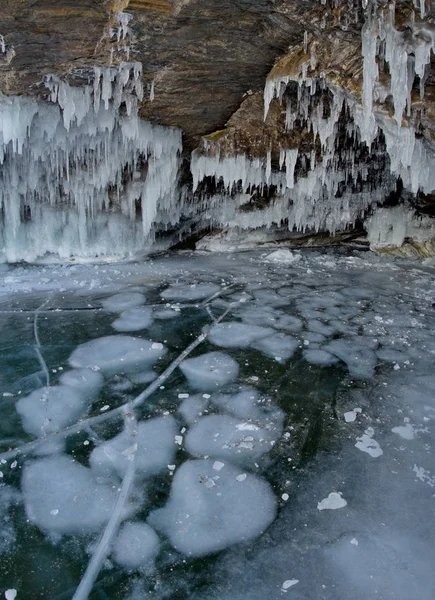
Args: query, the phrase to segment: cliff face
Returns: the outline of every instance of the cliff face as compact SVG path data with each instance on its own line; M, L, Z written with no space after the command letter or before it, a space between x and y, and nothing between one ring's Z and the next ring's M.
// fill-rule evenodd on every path
M144 199L154 195L169 215L168 206L178 203L162 227L179 229L181 236L218 227L233 236L252 229L274 230L278 237L295 237L295 231L312 234L346 232L363 223L372 246L386 250L408 243L408 252L432 253L433 228L430 219L435 207L435 79L432 64L435 35L433 16L423 2L416 10L408 4L335 4L282 0L3 0L0 22L0 91L9 96L33 96L59 103L67 132L90 101L96 107L102 97L107 108L113 100L120 115L134 108L139 116L157 126L170 126L182 129L184 162L178 180L180 199L167 201L168 181L176 178L173 172L163 185L151 179L147 152L137 147L133 162L128 159L106 179L106 200L98 200L97 208L117 207L132 220L142 215L147 236L157 210L145 208ZM49 192L58 194L79 207L78 193L61 180ZM89 169L88 159L77 162L77 151L62 150L74 169ZM21 222L29 211L28 191L12 202L20 202ZM73 89L84 89L89 99L80 108ZM147 181L149 191L137 193L138 181ZM41 171L36 178L44 183L53 176ZM58 92L59 83L46 85L48 80L68 83ZM177 147L169 143L167 156ZM83 215L93 213L87 203ZM383 212L371 217L381 204ZM152 151L159 157L159 142ZM401 204L405 209L387 211ZM119 139L125 145L125 130Z

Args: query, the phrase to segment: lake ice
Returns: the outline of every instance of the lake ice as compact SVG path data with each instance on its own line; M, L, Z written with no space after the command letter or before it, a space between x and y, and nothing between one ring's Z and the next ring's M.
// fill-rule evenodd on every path
M0 412L0 457L1 595L15 589L17 600L41 597L56 600L72 597L116 510L120 518L94 586L92 598L179 600L280 600L283 596L303 600L433 599L435 461L433 455L435 416L434 268L416 260L407 261L351 249L303 250L265 263L263 251L222 254L177 253L147 262L109 265L6 266L0 294ZM41 360L35 350L35 313Z

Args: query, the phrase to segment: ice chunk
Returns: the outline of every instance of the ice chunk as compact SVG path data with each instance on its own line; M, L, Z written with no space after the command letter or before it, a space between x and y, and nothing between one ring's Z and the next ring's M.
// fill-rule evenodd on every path
M164 508L152 512L149 518L150 524L166 534L175 548L188 555L199 556L217 552L239 542L245 542L261 534L276 517L276 500L268 483L256 476L248 474L242 482L237 481L237 477L243 472L228 463L220 472L217 480L212 460L186 461L175 473L169 501Z
M415 431L413 427L410 423L406 423L405 425L392 428L392 432L395 433L405 440L413 440L415 437Z
M370 426L361 437L357 438L357 442L355 445L355 447L364 452L368 454L372 457L376 458L382 455L383 451L377 441L373 439L374 434L374 430Z
M159 551L160 541L158 535L151 527L144 523L130 521L123 524L115 541L113 553L115 561L120 565L128 569L137 569L149 573L154 569L154 561Z
M239 372L239 366L230 356L222 352L211 352L197 357L184 360L180 365L181 370L193 388L203 391L215 390L224 385L236 379Z
M153 314L154 318L162 320L170 319L175 317L179 317L181 315L181 311L176 311L172 309L168 308L170 309L166 309L156 310Z
M213 344L224 347L233 348L243 348L247 347L255 341L271 335L275 333L273 329L254 325L249 325L237 322L227 322L223 323L219 323L212 328L208 338Z
M126 292L124 293L120 293L110 297L102 301L102 305L105 310L113 312L118 312L120 313L129 309L143 305L145 302L145 297L143 294L136 292Z
M69 362L72 367L94 367L98 368L106 375L110 375L122 372L130 373L139 371L152 366L160 358L165 355L166 349L161 345L157 347L150 341L145 339L121 335L114 335L95 339L80 345L74 351L69 358Z
M238 393L232 394L214 394L211 399L213 404L222 410L240 419L251 419L262 426L275 427L277 431L281 432L284 420L284 413L277 407L271 403L269 399L263 398L256 389L249 386L240 386Z
M164 300L193 301L204 299L216 293L221 289L218 285L211 283L203 283L201 284L175 284L162 291L160 295Z
M47 532L56 534L84 534L98 529L108 521L116 498L116 489L111 486L100 485L95 482L89 469L81 465L68 456L63 455L30 462L25 465L22 480L22 490L27 518L32 523Z
M38 437L58 431L77 421L80 416L85 412L88 406L88 400L87 396L75 388L63 385L61 386L45 387L34 391L30 395L20 399L16 404L16 409L21 417L24 430Z
M374 352L365 346L349 340L338 339L332 341L323 348L333 354L347 364L351 376L357 379L371 379L374 374L374 370L376 363L376 356Z
M129 378L132 383L137 384L149 383L155 380L157 376L157 374L153 371L144 371L137 373L129 374Z
M299 580L295 579L291 579L293 580L287 580L283 582L281 590L285 592L291 587L299 583Z
M328 497L324 499L316 505L319 511L328 509L329 510L333 510L345 507L347 505L347 501L343 498L341 492L331 492Z
M252 344L252 347L262 352L268 356L275 359L278 362L284 362L290 359L297 349L299 342L293 337L283 333L280 333L258 340Z
M185 447L190 454L197 457L211 456L215 458L221 458L242 465L250 465L270 450L281 433L281 428L268 428L262 427L250 421L242 421L226 415L209 415L199 420L188 433L185 440Z
M267 256L264 260L268 262L292 264L297 262L303 257L299 254L293 254L290 250L286 249L280 249L273 252Z
M137 476L150 477L166 469L168 464L173 462L175 455L174 437L177 432L175 420L171 417L160 417L137 423L137 433L135 437L136 455L135 459ZM124 475L129 459L129 449L131 445L131 437L126 430L95 448L90 455L89 463L94 474L102 481L109 479L109 481L115 472L121 479Z
M81 369L76 369L63 373L60 378L60 382L65 386L68 386L76 389L83 394L90 398L95 397L99 392L103 386L104 380L103 376L98 371L94 371L90 369L85 368Z
M197 394L189 397L183 401L178 410L188 424L194 423L202 414L207 408L209 404L209 398L204 398L201 394Z
M333 354L324 350L318 349L307 349L303 351L303 355L306 361L312 364L324 366L335 364L339 361Z
M112 323L112 327L116 330L122 332L128 332L137 331L149 327L153 321L152 316L152 309L148 307L134 307L136 308L131 308L122 312L119 318Z

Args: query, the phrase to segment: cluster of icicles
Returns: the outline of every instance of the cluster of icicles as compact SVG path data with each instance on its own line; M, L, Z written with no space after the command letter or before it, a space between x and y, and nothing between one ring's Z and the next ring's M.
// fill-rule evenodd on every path
M255 227L287 224L290 230L327 230L334 232L352 224L371 207L381 203L395 187L396 180L400 177L406 190L416 194L419 190L430 194L435 188L434 149L424 140L416 136L411 117L411 92L415 78L419 77L421 99L424 93L424 83L435 43L433 32L422 24L414 23L413 36L406 36L394 28L394 11L392 6L387 16L368 17L362 32L363 80L362 101L331 84L324 77L310 76L317 66L316 56L312 53L309 61L301 65L299 74L277 77L272 73L267 80L264 92L264 119L268 115L270 104L275 97L286 104L286 127L289 132L297 119L319 140L323 157L316 165L316 154L312 151L307 175L295 177L295 166L298 158L306 168L306 158L295 149L280 149L280 170L272 173L270 152L264 159L251 159L245 156L223 156L213 148L213 154L195 152L192 158L192 168L194 188L207 176L223 183L226 193L208 200L208 215L214 223L243 229ZM368 181L367 167L356 165L354 149L337 149L338 122L345 106L350 117L347 127L347 135L355 140L354 148L366 144L369 149L381 129L384 136L390 169L383 175L383 184L372 189ZM242 212L237 209L248 202L254 190L274 185L277 190L276 200L261 211ZM390 86L386 89L379 81L377 58L388 63L390 75ZM353 190L337 195L341 183L350 179L369 184L358 193ZM315 102L318 89L328 90L332 97L329 115L325 119L322 102ZM291 81L298 85L298 102L294 107L284 94ZM394 105L394 120L380 107L390 95ZM227 197L232 193L233 198L230 206ZM343 170L343 158L348 166ZM403 115L406 109L406 124Z
M151 244L154 227L178 221L176 196L179 156L182 146L180 130L152 125L139 118L137 104L143 98L142 69L141 63L123 63L116 67L94 67L92 85L73 87L51 75L44 83L50 93L49 102L41 102L32 98L0 96L0 207L1 211L0 244L4 261L32 260L49 252L63 258L73 256L89 257L134 254Z

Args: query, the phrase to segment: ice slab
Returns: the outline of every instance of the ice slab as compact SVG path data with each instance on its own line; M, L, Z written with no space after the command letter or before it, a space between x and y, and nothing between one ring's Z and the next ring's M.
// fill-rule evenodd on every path
M268 262L279 263L292 264L298 262L303 257L299 254L296 254L287 249L279 249L266 256L264 260Z
M177 550L191 556L199 556L217 552L237 543L250 540L261 534L276 517L276 500L268 483L257 476L247 474L228 463L218 472L213 468L214 460L186 461L174 474L170 498L166 506L151 513L149 520L150 524L166 535ZM247 475L241 480L236 479L242 475Z
M200 284L175 284L170 286L161 292L161 297L166 300L191 301L202 300L220 291L221 288L218 285L210 283L204 283Z
M415 437L415 430L413 426L409 423L404 424L406 425L393 427L391 431L396 434L400 436L402 439L409 440L413 440Z
M277 436L281 435L284 419L284 413L267 398L262 397L256 389L249 386L241 385L237 393L231 394L213 394L211 400L214 405L229 414L240 419L248 420L252 420L261 426L274 427Z
M110 297L102 301L101 303L104 309L108 311L121 313L126 310L143 305L145 302L145 297L143 294L136 292L127 292L123 293L120 293Z
M60 534L84 534L97 530L108 521L113 508L116 497L116 488L96 483L90 470L78 463L69 456L63 455L41 459L25 464L22 480L22 489L27 519L41 529L49 533Z
M202 418L191 429L185 437L185 447L190 454L197 457L210 456L227 460L235 463L249 466L264 454L269 452L281 433L281 427L262 427L251 421L242 421L227 415L210 415Z
M214 344L222 347L235 348L246 348L255 341L268 336L272 335L276 332L271 328L254 325L248 325L244 323L234 322L226 322L215 325L211 330L209 336L209 340Z
M303 351L303 356L308 363L317 365L324 366L335 364L338 362L338 358L329 352L319 349L307 349Z
M126 430L95 448L90 455L89 464L98 481L112 480L115 472L121 479L124 475L129 461L130 449L136 451L135 459L136 471L137 476L150 477L162 471L167 469L167 465L173 462L176 450L174 439L177 429L176 423L173 417L160 417L137 423L137 433L134 439L133 449L131 436Z
M382 455L383 451L377 441L373 439L374 433L373 428L369 427L361 437L357 438L357 442L355 445L355 447L364 452L370 455L371 457L376 458Z
M88 397L88 398L92 398L96 396L104 385L104 379L101 373L85 368L81 369L74 369L63 373L60 378L60 383L66 386L72 387Z
M184 360L180 365L180 369L188 380L190 385L194 388L201 391L213 391L233 381L238 377L239 367L237 363L228 355L222 352L214 351L197 357Z
M323 500L317 504L318 511L327 510L334 510L345 507L347 505L347 501L343 498L341 492L331 492L328 497Z
M114 543L113 555L116 562L120 565L128 569L140 570L146 573L152 572L154 568L154 561L159 551L160 543L159 537L156 533L149 525L139 522L128 521L123 524Z
M290 359L298 348L299 342L294 337L281 333L275 333L274 335L258 340L252 344L252 347L260 351L279 362L285 362Z
M20 399L15 405L18 413L21 417L24 430L29 433L39 437L55 432L59 431L77 421L79 417L83 415L88 406L88 400L87 396L77 389L69 386L61 385L62 386L45 387L34 391L30 395Z
M127 373L139 371L154 365L157 360L166 354L166 350L162 344L153 342L145 339L121 335L113 335L95 339L80 345L74 350L69 359L70 366L78 368L89 367L98 369L107 376L123 372Z
M152 309L148 307L144 307L140 306L140 307L131 308L122 312L119 318L112 323L112 327L117 331L122 332L130 332L142 330L148 327L153 323L152 313Z
M203 413L207 408L209 404L209 398L204 398L204 396L200 394L195 395L191 396L183 401L178 410L183 417L187 424L191 424L198 420L198 419ZM206 396L210 396L207 393Z
M324 346L324 350L328 351L346 363L351 376L357 379L371 379L374 375L374 370L377 361L375 353L367 347L351 340L338 339L330 342Z

